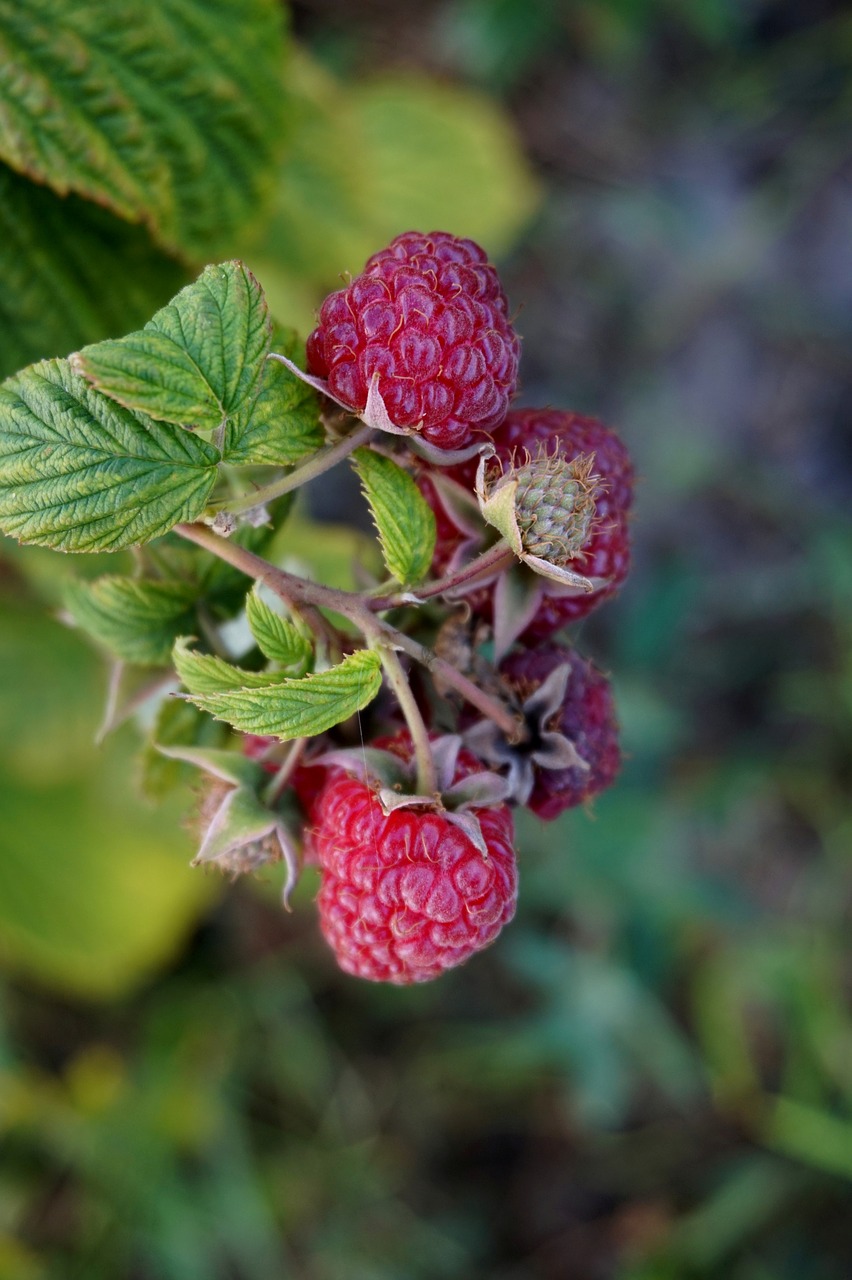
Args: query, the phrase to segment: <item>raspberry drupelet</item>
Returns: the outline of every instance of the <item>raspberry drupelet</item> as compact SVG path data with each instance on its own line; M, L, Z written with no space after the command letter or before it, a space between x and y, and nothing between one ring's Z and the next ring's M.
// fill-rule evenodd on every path
M445 451L463 448L501 423L516 388L520 345L508 316L508 303L496 271L481 248L472 241L439 231L424 234L412 231L403 234L368 260L362 273L345 288L329 295L321 306L317 326L307 341L308 369L314 375L327 380L329 391L340 401L358 412L364 411L373 377L393 425L419 433L427 443Z

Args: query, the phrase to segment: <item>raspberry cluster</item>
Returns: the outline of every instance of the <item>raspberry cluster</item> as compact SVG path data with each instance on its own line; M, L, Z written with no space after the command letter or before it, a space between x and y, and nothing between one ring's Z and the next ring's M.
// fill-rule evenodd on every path
M362 727L363 743L353 749L340 729L311 744L288 781L302 821L302 857L320 870L318 904L322 933L345 972L376 981L405 984L433 979L491 943L515 912L518 878L511 809L522 805L546 821L589 801L613 782L621 762L612 690L606 676L559 634L616 593L628 573L633 470L626 448L615 433L596 419L557 409L508 408L517 386L519 345L497 273L478 245L443 232L408 232L370 259L359 277L325 300L307 346L309 371L332 397L374 425L365 409L377 392L387 416L376 424L404 438L383 446L412 474L435 517L437 534L431 578L419 588L431 611L423 633L459 676L444 688L438 676L413 682L412 697L398 700L408 727L386 736L401 712L389 697ZM274 738L252 737L243 748L274 775L284 758ZM418 601L416 595L388 600L385 616L393 620ZM407 613L405 626L416 637L420 623Z

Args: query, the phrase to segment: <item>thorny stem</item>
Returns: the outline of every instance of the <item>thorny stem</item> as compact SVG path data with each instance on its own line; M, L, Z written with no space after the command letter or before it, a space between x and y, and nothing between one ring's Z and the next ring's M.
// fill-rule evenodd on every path
M308 462L251 493L235 499L224 499L210 504L208 510L212 513L220 511L236 514L261 506L299 487L329 470L369 439L374 429L362 422L346 435L321 449Z
M489 577L510 566L516 558L514 553L502 538L496 544L456 571L416 589L411 593L403 592L369 598L369 607L381 611L412 603L418 603L437 596L448 594L460 586L475 583L478 579Z
M418 795L433 796L439 792L437 774L427 728L402 665L395 651L382 644L378 648L386 678L398 701L412 739L417 775L416 787Z
M405 652L473 705L486 717L494 721L511 742L521 741L525 731L522 722L501 702L482 691L474 682L432 651L382 619L376 618L368 603L355 593L327 587L304 579L278 568L254 553L221 537L202 524L177 524L174 532L210 552L252 578L265 583L286 605L299 610L308 621L308 612L305 606L330 609L349 618L365 636L390 648Z
M306 736L293 740L288 754L266 789L264 795L265 802L270 805L276 802L286 786L300 761L309 740Z

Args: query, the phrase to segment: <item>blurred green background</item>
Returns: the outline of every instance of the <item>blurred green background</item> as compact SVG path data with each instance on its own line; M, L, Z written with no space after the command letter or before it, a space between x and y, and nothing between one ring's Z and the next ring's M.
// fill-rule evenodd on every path
M316 931L310 882L284 917L272 885L224 887L190 869L183 802L146 803L135 784L138 733L127 725L97 748L106 664L55 617L68 571L102 572L109 558L75 560L4 544L0 568L0 1280L840 1280L852 1274L852 971L849 949L852 741L852 9L831 0L465 0L461 3L317 0L292 6L286 145L275 210L264 226L232 247L255 267L279 319L307 328L318 297L406 226L473 234L499 261L524 340L522 404L567 406L599 415L620 429L638 461L634 572L622 596L582 626L578 646L613 673L627 756L621 782L594 807L546 826L522 819L520 915L493 949L437 984L412 990L375 989L338 974ZM158 276L139 265L140 290L163 302L187 268L165 261ZM114 243L131 277L141 244L121 226Z

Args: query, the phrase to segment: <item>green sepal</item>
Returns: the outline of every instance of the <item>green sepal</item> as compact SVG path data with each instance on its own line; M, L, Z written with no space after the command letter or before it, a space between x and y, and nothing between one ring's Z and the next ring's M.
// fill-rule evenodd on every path
M257 790L265 776L261 766L253 760L236 751L230 750L187 745L172 745L158 744L156 748L162 756L190 764L223 781Z
M388 571L404 586L413 586L425 576L431 565L436 539L436 523L434 514L410 475L391 459L368 448L355 450L353 462L378 533L383 556Z
M176 758L171 758L162 752L162 748L199 747L218 747L226 741L230 733L225 726L214 722L186 699L166 696L161 700L138 759L138 780L143 794L150 799L159 799L188 782L192 776L190 766Z
M490 460L486 455L480 459L476 480L476 491L480 509L483 519L501 534L515 555L522 556L523 546L516 510L516 496L519 482L508 474L504 474L490 489L486 482L486 469Z
M234 877L256 871L267 865L285 860L288 868L287 883L285 887L285 903L297 875L297 863L295 845L280 816L264 806L252 788L240 786L226 792L212 816L197 853L191 866L215 866L221 871Z

